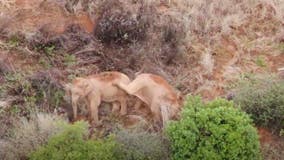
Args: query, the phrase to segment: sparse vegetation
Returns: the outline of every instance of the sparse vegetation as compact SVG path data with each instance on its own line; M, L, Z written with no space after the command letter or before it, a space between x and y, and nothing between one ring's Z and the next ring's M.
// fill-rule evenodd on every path
M166 131L171 143L172 155L172 159L176 160L191 159L256 159L256 160L260 159L260 146L256 130L252 125L251 120L248 115L238 109L234 108L233 103L222 99L215 100L206 104L203 104L200 97L189 97L183 109L180 121L170 123L166 130Z
M164 160L168 160L169 158L169 148L168 143L165 138L163 140L162 136L156 133L149 133L145 131L140 131L122 130L116 133L116 137L117 141L120 145L118 148L118 152L120 152L123 156L122 160L159 160L163 159Z
M6 130L6 134L0 141L0 158L7 160L15 160L26 159L31 152L35 151L39 147L47 142L49 138L57 133L62 129L61 125L68 123L62 118L55 115L40 113L38 113L31 116L29 120L25 118L21 118L14 120L10 127L10 129L12 125L13 128L9 130Z

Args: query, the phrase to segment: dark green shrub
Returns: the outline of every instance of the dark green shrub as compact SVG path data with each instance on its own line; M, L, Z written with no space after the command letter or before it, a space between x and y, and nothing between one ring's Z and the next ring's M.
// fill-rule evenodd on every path
M143 19L143 15L141 15L143 10L141 9L137 16L134 16L134 13L130 13L132 12L126 10L123 5L124 4L119 1L115 0L109 0L101 4L100 9L101 9L101 13L97 21L98 22L94 30L94 34L98 39L104 43L109 44L113 43L114 44L120 44L118 45L132 43L146 38L147 21Z
M170 122L166 129L166 133L169 138L171 143L172 155L172 160L180 160L191 159L195 160L206 159L215 159L220 160L224 159L239 160L245 159L250 160L260 159L260 150L257 132L255 128L251 125L251 121L247 114L233 107L233 103L220 99L215 100L207 104L202 103L201 98L197 97L189 97L183 109L180 121Z
M64 131L56 135L49 140L47 145L41 147L30 155L30 160L89 160L112 160L116 159L114 154L116 153L114 151L116 147L116 144L112 137L109 137L105 139L97 140L86 140L83 138L87 135L88 129L88 125L84 122L77 122L72 125L66 125Z
M117 151L123 155L121 159L126 160L165 160L169 159L169 146L166 140L160 135L156 133L149 133L145 131L134 131L122 130L118 132L117 131L116 137L117 141L120 145Z
M284 128L284 80L278 80L272 77L257 77L255 78L251 78L244 82L239 85L234 98L233 99L235 103L239 105L244 111L251 115L251 116L254 121L258 126L267 127L274 130L280 131L281 128Z

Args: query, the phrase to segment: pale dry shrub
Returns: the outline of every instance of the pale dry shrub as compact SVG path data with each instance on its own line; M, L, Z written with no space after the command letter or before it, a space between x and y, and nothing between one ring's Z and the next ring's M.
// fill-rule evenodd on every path
M116 135L116 141L120 144L119 148L117 148L119 153L122 153L123 157L124 160L168 160L170 154L168 141L161 135L157 133L150 133L137 128L133 130L127 130L123 129L117 132Z
M6 137L0 140L0 158L7 160L11 160L26 159L29 154L40 146L44 144L48 141L49 137L57 133L61 130L60 124L68 122L62 118L58 116L50 114L37 113L28 120L25 118L21 118L14 126L16 127L12 131L12 133Z
M6 9L12 9L10 8L14 7L15 0L0 0L0 13L1 15L1 11L5 10Z

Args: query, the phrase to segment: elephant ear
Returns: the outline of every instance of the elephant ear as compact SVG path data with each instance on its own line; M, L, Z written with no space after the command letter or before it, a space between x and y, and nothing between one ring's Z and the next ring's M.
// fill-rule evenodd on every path
M64 84L63 83L63 88L65 92L66 97L67 96L71 96L71 94L72 84L68 83Z
M67 92L71 90L72 84L68 83L64 84L63 83L63 88L65 92Z
M87 95L94 90L94 86L92 84L89 80L84 80L81 87L84 92L85 95Z

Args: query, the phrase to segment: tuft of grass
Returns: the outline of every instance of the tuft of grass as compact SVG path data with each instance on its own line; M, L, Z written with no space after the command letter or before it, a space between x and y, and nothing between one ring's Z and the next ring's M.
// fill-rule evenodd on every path
M41 57L39 61L40 64L46 69L50 69L52 66L49 61L50 60L46 60L46 58Z
M8 41L8 43L9 47L13 48L19 46L20 42L19 38L15 35L13 36L11 36Z
M278 51L279 49L281 53L284 54L284 43L280 43L277 47Z
M21 110L19 106L17 105L13 105L9 108L9 112L15 115L19 115L17 114L21 113Z
M68 67L68 66L72 66L76 64L76 57L74 55L64 54L64 65Z
M260 67L266 67L266 65L267 67L266 62L263 56L258 56L255 61L256 65L258 65Z
M280 136L284 136L284 129L281 129L280 134Z
M5 79L8 83L19 82L23 80L24 76L23 74L17 72L15 73L10 72L10 73L5 74L5 78L4 76Z
M49 46L44 46L43 49L45 53L49 56L52 56L54 53L55 49L55 45L51 45Z

